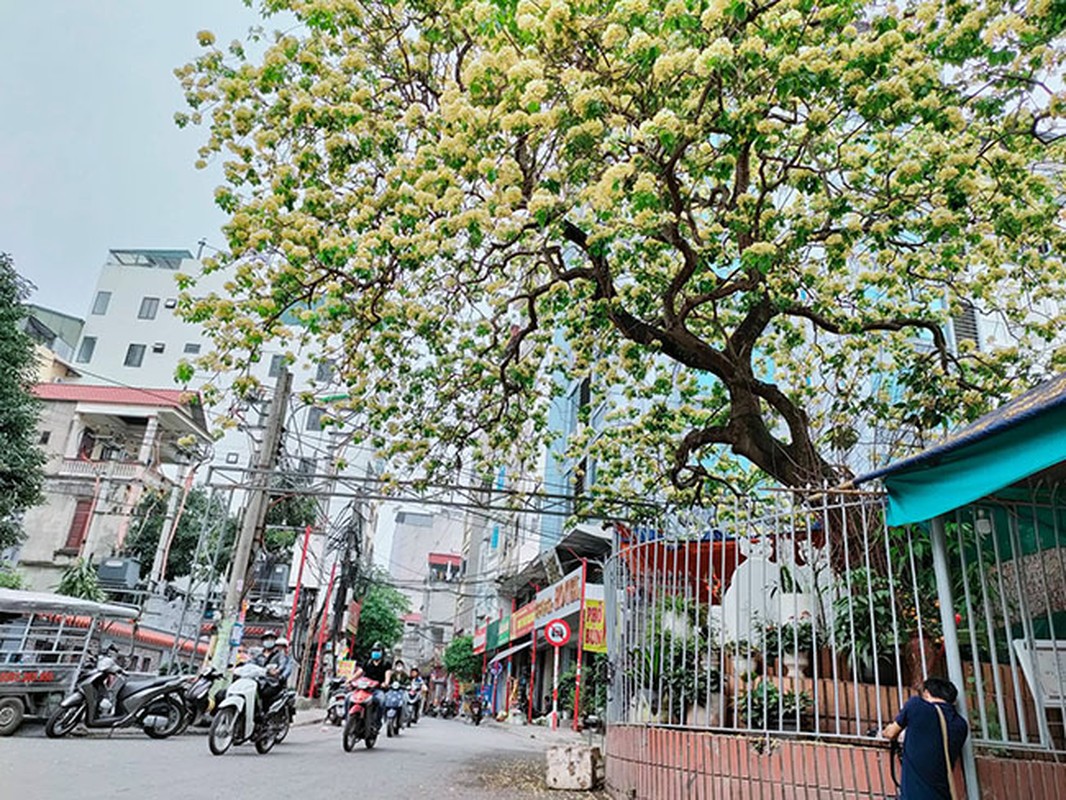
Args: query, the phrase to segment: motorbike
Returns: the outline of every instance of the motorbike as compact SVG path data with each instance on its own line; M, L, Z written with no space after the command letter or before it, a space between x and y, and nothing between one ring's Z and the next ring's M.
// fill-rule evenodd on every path
M268 706L262 708L263 683L270 677L267 669L250 662L234 668L233 674L235 679L227 689L224 698L217 708L209 730L208 741L210 751L215 755L223 755L233 746L252 740L258 753L264 754L270 751L276 743L286 736L291 723L290 703L294 705L293 691L284 689L271 699Z
M359 740L363 741L367 749L373 749L379 733L376 718L376 710L373 704L373 694L379 683L365 677L360 677L354 683L352 689L347 698L348 710L343 731L342 741L345 752L351 752Z
M181 729L191 726L199 726L209 723L211 712L219 700L216 692L216 698L212 698L211 687L224 676L223 672L210 665L198 675L188 686L184 698L187 709L186 720Z
M277 731L275 738L275 743L280 744L287 737L296 714L296 691L292 689L286 688L283 692L285 703L284 711L285 717Z
M391 738L399 735L403 724L403 715L406 705L406 693L397 682L392 682L385 694L385 715L386 735Z
M330 699L326 714L327 721L336 726L340 726L344 721L344 714L345 700L348 694L345 686L346 680L343 678L336 677L329 680L328 690Z
M469 706L471 720L475 726L479 726L481 721L483 709L483 704L480 697L476 696L470 699Z
M45 732L49 738L59 738L69 734L81 721L86 727L112 729L139 725L150 738L162 739L178 733L185 722L187 711L183 698L188 680L187 676L171 676L129 680L126 672L109 656L101 656L79 682L73 691L65 697L46 723Z
M441 718L448 719L456 716L458 712L458 708L456 702L451 699L444 699L439 704L438 713Z
M413 686L408 688L407 693L407 711L406 722L408 727L413 724L417 724L420 716L422 703L422 694L421 687Z

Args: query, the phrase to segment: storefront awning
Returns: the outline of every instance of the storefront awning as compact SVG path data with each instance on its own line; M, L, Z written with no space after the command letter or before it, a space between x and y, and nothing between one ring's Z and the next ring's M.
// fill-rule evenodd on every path
M502 651L492 658L488 663L492 664L502 660L532 645L532 641L528 641L515 646L514 646Z
M856 479L857 485L880 477L888 495L887 521L892 526L928 520L994 493L1066 460L1066 373L1036 387L952 435L941 443L918 454Z

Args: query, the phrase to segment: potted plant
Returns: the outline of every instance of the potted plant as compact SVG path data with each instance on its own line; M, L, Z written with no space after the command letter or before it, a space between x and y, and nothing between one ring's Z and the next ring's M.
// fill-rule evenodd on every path
M744 676L757 671L761 648L755 643L743 638L725 641L724 652L732 659L733 673L738 676Z
M737 698L737 708L744 725L750 729L793 731L798 730L801 717L808 713L812 705L811 695L806 692L782 692L773 682L759 679Z
M783 664L786 677L797 678L804 676L810 665L810 655L814 642L814 635L813 624L809 614L805 614L799 619L783 623L778 630Z

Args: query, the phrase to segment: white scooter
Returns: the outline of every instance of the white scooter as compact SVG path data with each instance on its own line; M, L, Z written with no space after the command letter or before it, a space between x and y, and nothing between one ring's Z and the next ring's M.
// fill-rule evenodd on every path
M258 665L250 662L233 669L234 680L227 689L225 697L216 710L208 735L209 748L214 755L222 755L232 746L251 740L259 753L265 754L286 734L291 720L288 707L288 690L281 691L271 702L270 707L257 716L256 710L261 681L269 676L268 670Z

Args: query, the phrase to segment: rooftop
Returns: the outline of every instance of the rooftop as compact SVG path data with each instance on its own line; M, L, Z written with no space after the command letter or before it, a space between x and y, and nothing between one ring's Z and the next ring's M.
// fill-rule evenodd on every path
M192 253L185 249L110 249L108 263L129 266L175 270L179 269L182 261L194 259Z
M201 428L206 430L206 421L198 393L179 390L95 385L79 383L37 383L33 388L34 394L40 399L46 401L96 403L114 405L150 406L177 409L187 414Z

